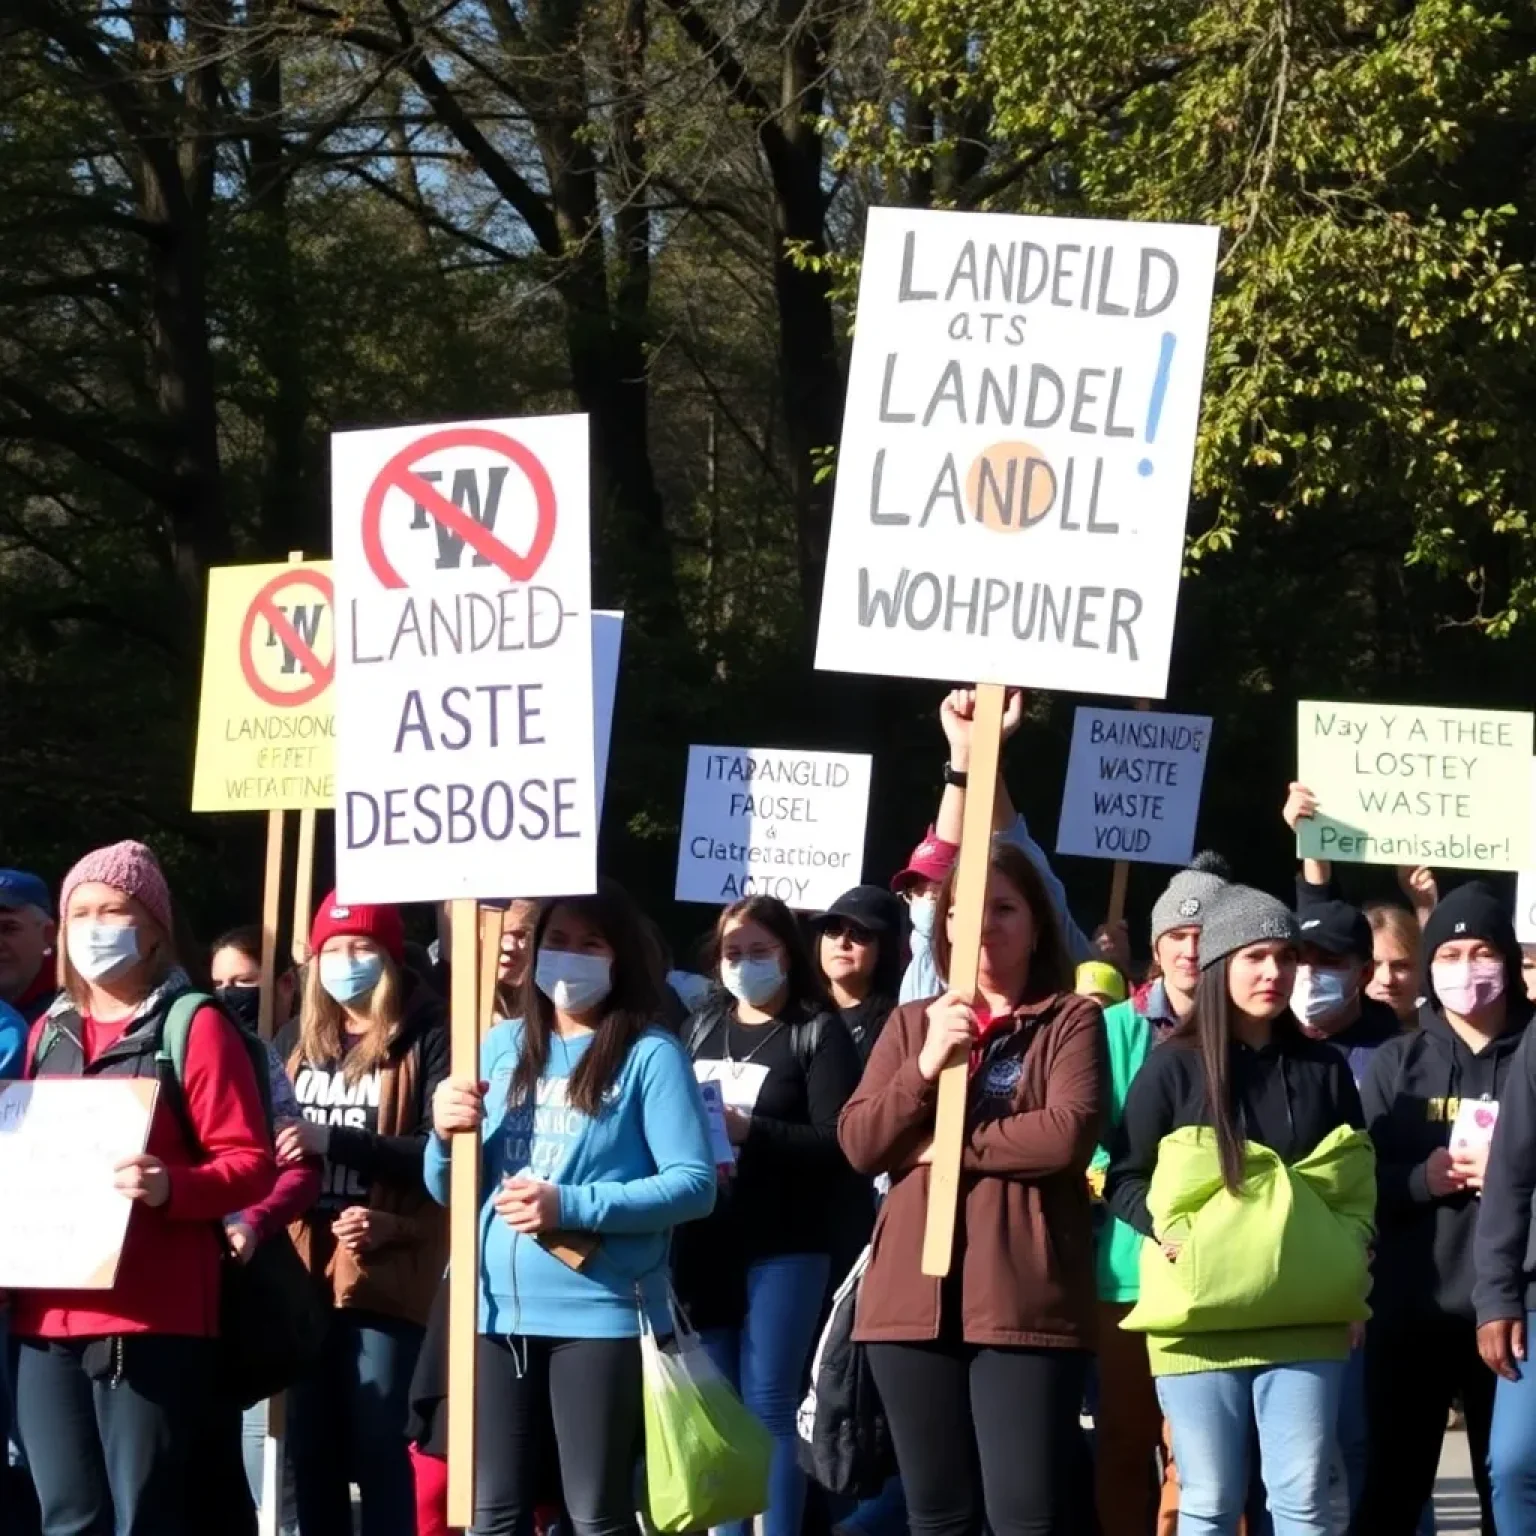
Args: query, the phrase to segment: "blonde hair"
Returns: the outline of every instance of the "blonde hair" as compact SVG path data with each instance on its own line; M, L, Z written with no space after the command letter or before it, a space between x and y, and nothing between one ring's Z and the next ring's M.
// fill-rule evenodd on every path
M141 963L146 965L143 998L147 997L162 984L179 963L174 940L134 897L129 896L138 909L136 926L141 935L150 935L154 941L154 947L147 954L141 953ZM61 913L56 961L58 985L81 1015L86 1015L90 994L89 986L76 970L68 957L66 922Z
M1406 953L1416 970L1420 956L1421 930L1417 917L1405 907L1392 902L1380 902L1367 905L1364 912L1373 935L1384 934L1396 941Z
M393 959L381 949L383 968L380 979L367 1000L368 1029L346 1050L346 1011L321 985L318 955L306 967L301 1008L299 1042L290 1065L291 1070L303 1061L317 1067L342 1060L344 1081L351 1084L383 1063L398 1032L403 1013L404 989L401 974Z

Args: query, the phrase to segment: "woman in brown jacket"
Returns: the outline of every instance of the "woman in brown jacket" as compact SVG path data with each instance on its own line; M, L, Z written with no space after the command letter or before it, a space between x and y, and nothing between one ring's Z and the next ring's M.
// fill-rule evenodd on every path
M321 1196L307 1217L290 1228L295 1244L333 1308L325 1352L317 1369L290 1392L290 1436L299 1524L304 1536L352 1536L351 1481L360 1487L362 1536L415 1536L414 1485L405 1436L409 1387L426 1320L447 1260L446 1213L425 1191L423 1168L433 1092L448 1070L448 1043L443 1002L403 964L405 932L397 907L340 904L332 895L315 916L301 1015L278 1039L304 1118L278 1130L279 1162L308 1155L325 1158Z
M892 1432L915 1536L1045 1536L1065 1528L1081 1466L1078 1419L1094 1316L1093 1253L1086 1171L1099 1131L1105 1071L1100 1009L1091 1000L1075 996L1059 927L1038 873L1018 849L994 843L989 869L976 1004L953 993L900 1008L881 1033L860 1085L840 1116L840 1141L850 1162L864 1174L889 1174L893 1184L875 1229L872 1261L861 1288L854 1338L866 1344ZM942 1280L923 1275L921 1261L939 1073L947 1063L968 1056L970 1073L957 1230L949 1276ZM940 892L934 945L939 974L949 974L954 870Z

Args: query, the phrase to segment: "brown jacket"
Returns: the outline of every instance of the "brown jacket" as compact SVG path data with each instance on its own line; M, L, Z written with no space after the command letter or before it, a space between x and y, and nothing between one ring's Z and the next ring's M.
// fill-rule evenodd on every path
M1082 1348L1094 1342L1095 1293L1089 1193L1084 1175L1099 1135L1107 1076L1101 1012L1092 1000L1065 993L1022 1005L1004 1034L990 1039L984 1061L970 1083L962 1167L959 1224L961 1322L965 1341L982 1345ZM932 1135L938 1089L918 1072L918 1056L926 1031L925 1002L899 1008L879 1036L860 1086L841 1113L838 1135L846 1156L859 1172L891 1174L893 1184L876 1224L871 1265L861 1287L854 1338L862 1342L931 1340L940 1336L942 1282L920 1271L929 1175L918 1159Z
M355 1254L331 1237L332 1212L317 1212L290 1225L290 1236L305 1266L326 1276L336 1307L368 1311L425 1325L446 1267L448 1246L447 1211L430 1197L419 1174L414 1187L375 1178L370 1182L367 1204L372 1216L374 1243L363 1254ZM404 1033L381 1069L377 1135L381 1138L422 1138L422 1154L432 1092L447 1060L441 1005L424 996L408 1014ZM289 1062L290 1073L296 1071L297 1057Z

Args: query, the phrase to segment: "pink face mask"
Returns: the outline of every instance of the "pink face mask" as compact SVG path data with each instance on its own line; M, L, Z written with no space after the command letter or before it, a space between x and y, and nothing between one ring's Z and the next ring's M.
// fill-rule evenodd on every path
M1467 961L1454 961L1432 964L1431 971L1432 986L1442 1005L1451 1012L1463 1017L1474 1015L1500 997L1506 988L1505 964L1502 960L1483 959Z

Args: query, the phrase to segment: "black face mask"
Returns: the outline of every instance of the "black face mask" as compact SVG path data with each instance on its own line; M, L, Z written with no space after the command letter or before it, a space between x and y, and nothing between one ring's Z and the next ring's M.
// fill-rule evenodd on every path
M252 1032L257 1031L262 990L256 986L227 986L216 989L215 995L217 1000L228 1014L238 1023Z

